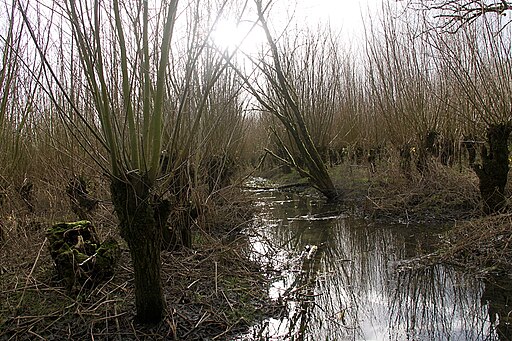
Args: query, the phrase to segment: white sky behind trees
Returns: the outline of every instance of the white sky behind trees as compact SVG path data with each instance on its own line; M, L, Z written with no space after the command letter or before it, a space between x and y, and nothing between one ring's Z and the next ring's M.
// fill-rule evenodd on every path
M364 38L364 23L369 24L370 15L375 16L377 11L382 7L383 0L272 0L272 6L268 14L268 23L274 28L275 34L279 34L286 29L291 30L314 29L329 25L331 29L337 33L349 43L359 40ZM249 22L243 22L237 26L234 19L227 18L220 21L213 35L213 39L216 43L224 48L231 48L245 36L245 31L251 26L250 21L257 19L254 12L250 11L244 16ZM255 29L245 40L241 49L247 52L266 41L261 29ZM264 4L269 2L264 0Z
M341 29L349 34L363 30L363 18L368 21L368 12L376 9L382 4L382 0L297 0L297 19L305 22L313 25L318 22L325 23L329 23L334 29Z

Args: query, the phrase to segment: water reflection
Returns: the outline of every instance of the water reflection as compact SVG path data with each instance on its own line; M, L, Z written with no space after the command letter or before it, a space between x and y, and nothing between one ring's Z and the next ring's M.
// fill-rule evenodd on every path
M482 303L486 305L488 310L488 317L496 329L496 333L501 341L507 341L512 340L512 283L509 277L505 277L501 276L496 278L491 282L486 282L482 297Z
M424 227L398 226L393 227L369 226L367 222L350 218L337 211L336 207L325 203L321 198L301 197L296 194L266 191L257 193L262 211L255 224L260 236L254 238L255 249L262 252L275 251L274 260L282 266L281 276L276 279L270 293L272 298L287 302L288 310L285 316L264 321L239 340L510 340L509 324L512 320L509 304L512 290L503 283L490 287L451 268L439 265L425 268L411 267L398 262L418 255L419 248L429 248L429 238L435 238L435 233Z

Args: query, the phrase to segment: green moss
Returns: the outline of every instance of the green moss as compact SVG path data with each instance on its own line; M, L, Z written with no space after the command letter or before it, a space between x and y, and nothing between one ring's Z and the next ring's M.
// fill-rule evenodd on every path
M70 289L77 283L83 283L90 279L98 280L112 275L119 255L119 246L115 240L110 239L101 244L93 226L89 221L76 221L78 222L60 223L54 225L48 229L46 235L50 242L50 252L55 264L60 278L65 282L67 287Z
M108 239L100 245L97 251L96 256L95 268L96 276L109 276L113 275L114 269L117 262L120 256L120 249L118 244L116 240L112 239Z
M226 275L222 277L220 284L223 290L231 301L235 303L229 308L233 309L226 309L225 313L229 320L234 323L242 319L249 324L261 318L261 312L256 308L258 305L255 298L255 291L254 284L252 283L246 278L239 275ZM263 292L260 297L264 297Z

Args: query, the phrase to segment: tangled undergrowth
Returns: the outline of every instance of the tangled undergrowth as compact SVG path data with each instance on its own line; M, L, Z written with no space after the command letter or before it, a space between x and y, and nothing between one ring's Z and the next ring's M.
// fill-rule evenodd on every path
M156 326L142 326L134 323L135 310L133 273L128 250L125 243L117 237L115 222L110 205L104 201L91 221L95 221L101 240L113 235L121 244L121 259L113 277L92 289L79 288L72 292L65 289L65 285L56 278L56 272L48 250L48 243L44 235L53 218L41 219L37 213L28 214L22 210L12 210L2 222L6 237L0 245L0 340L61 340L65 339L124 340L150 339L155 340L224 340L247 329L253 322L267 316L273 308L267 300L266 290L268 286L267 280L257 264L249 259L249 251L246 238L239 233L252 214L247 199L234 189L219 194L218 199L210 202L200 222L194 229L194 248L171 252L162 252L162 279L167 306L165 319Z
M422 175L417 174L413 179L408 179L401 175L388 171L379 172L370 179L366 197L365 213L373 219L382 220L394 220L402 223L451 222L477 217L480 213L480 201L478 189L478 182L474 173L467 169L461 171L457 169L442 166L438 164L432 164L429 172Z
M446 263L450 263L459 266L477 273L483 277L490 275L500 275L512 273L512 213L506 213L457 223L444 237L436 260Z

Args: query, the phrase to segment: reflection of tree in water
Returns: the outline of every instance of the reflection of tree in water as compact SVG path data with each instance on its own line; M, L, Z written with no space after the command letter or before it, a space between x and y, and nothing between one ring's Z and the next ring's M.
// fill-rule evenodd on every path
M325 212L325 208L320 203L308 202L298 209L306 214L291 221L293 236L288 236L291 248L295 250L303 250L301 257L302 263L293 283L290 288L293 293L292 298L294 303L290 312L289 323L289 327L290 337L294 340L305 340L310 333L311 322L319 308L315 303L318 277L322 259L324 257L325 251L330 249L332 238L331 220L309 220L312 219L321 219L318 215Z
M281 336L286 331L287 337L281 340L357 340L361 339L412 340L489 340L490 326L480 302L481 290L477 281L469 279L450 269L435 267L419 269L405 269L397 273L394 265L401 260L416 256L418 240L424 243L428 230L409 227L368 227L367 222L347 218L323 219L336 216L336 209L317 199L303 198L291 193L272 193L272 199L267 201L266 218L273 221L273 225L263 230L266 238L276 245L287 250L296 268L284 275L279 286L284 292L281 297L288 300L289 313L282 321L279 331ZM297 257L309 245L319 246L316 254L310 259Z
M403 267L396 275L396 281L391 289L392 297L390 301L390 330L397 326L403 326L404 332L407 339L416 340L447 340L451 339L462 340L484 340L489 333L488 326L483 319L484 315L479 300L479 290L470 290L480 286L476 280L472 280L460 273L448 269L441 265L425 267ZM466 286L461 286L460 283L466 283Z
M487 305L488 312L490 320L500 341L508 341L512 340L512 282L509 278L499 277L485 283L485 287L481 299L483 304Z
M362 224L350 219L344 219L336 222L332 227L332 234L331 247L327 250L321 266L323 273L322 278L318 283L317 291L319 295L316 303L323 308L316 317L316 322L312 332L315 338L324 339L376 339L388 338L386 331L388 308L388 271L387 264L389 260L401 259L403 253L404 243L399 240L388 230L377 228L367 228L365 223Z
M292 193L283 193L278 197L277 204L268 208L274 218L282 219L276 227L266 231L269 239L288 251L290 255L296 255L292 262L296 265L290 272L288 278L283 278L283 285L286 289L282 294L283 299L288 301L289 313L287 320L287 339L296 340L308 339L310 323L315 314L318 307L315 302L318 273L325 250L330 249L333 238L331 229L332 219L329 218L338 214L335 207L327 204L323 199L309 199L305 200Z
M290 288L293 293L291 297L295 303L290 313L289 322L289 337L295 340L303 340L307 337L309 325L315 310L315 291L317 276L317 272L316 271L318 263L322 256L321 253L312 253L307 255L314 250L306 250L300 272L297 274L296 279Z

